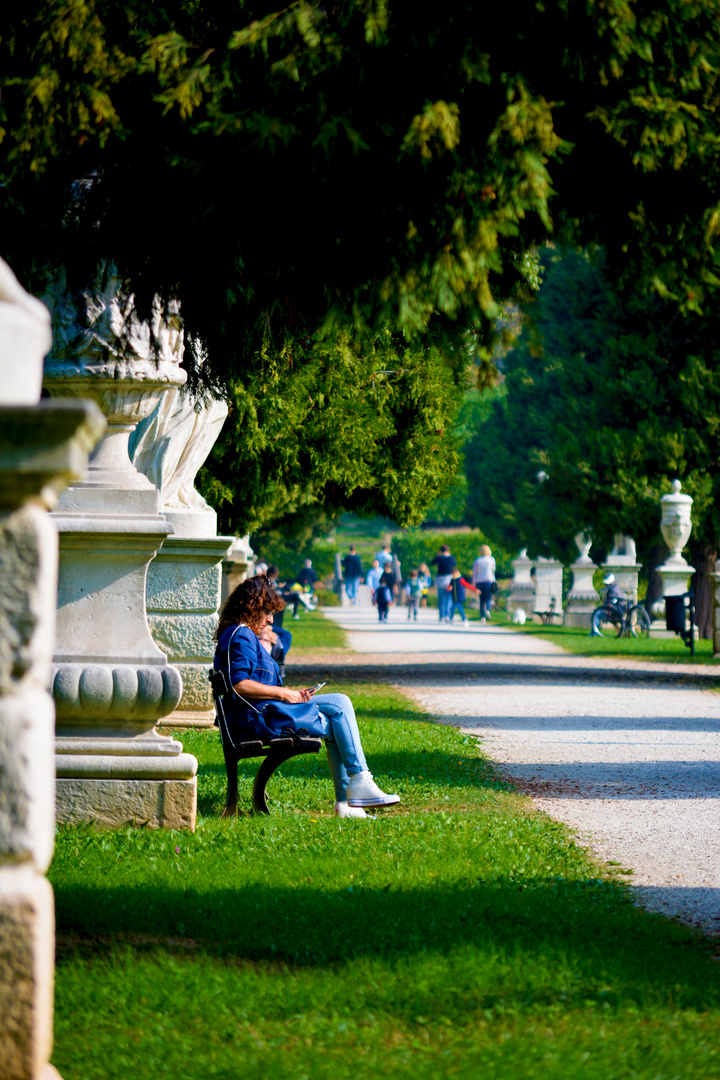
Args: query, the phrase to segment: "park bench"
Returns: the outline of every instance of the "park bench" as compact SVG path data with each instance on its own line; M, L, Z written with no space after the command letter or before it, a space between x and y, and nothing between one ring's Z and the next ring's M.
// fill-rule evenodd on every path
M544 626L545 625L552 625L552 621L554 617L561 618L561 613L556 611L556 601L555 597L552 597L550 603L549 609L543 612L539 611L534 611L533 614L539 616Z
M226 802L221 817L232 817L244 812L238 810L238 765L240 760L258 757L263 759L254 779L252 797L252 810L256 813L269 814L266 789L269 780L278 767L291 758L302 754L319 752L323 741L319 738L291 735L265 741L259 738L241 741L230 732L221 697L226 691L223 673L210 669L208 674L216 710L216 723L220 731L227 777L227 787Z

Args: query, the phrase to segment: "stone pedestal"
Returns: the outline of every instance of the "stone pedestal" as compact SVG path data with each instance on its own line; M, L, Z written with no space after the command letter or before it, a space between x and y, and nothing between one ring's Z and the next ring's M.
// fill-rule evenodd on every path
M159 356L151 355L149 327L131 325L127 342L121 341L126 325L119 314L118 285L102 278L102 287L82 294L83 311L76 319L75 338L59 323L58 345L46 360L44 384L51 396L93 398L107 418L107 432L92 455L87 475L64 491L53 514L60 536L56 658L51 673L56 712L57 819L66 822L92 821L111 826L141 824L153 827L194 828L196 805L196 758L182 752L182 743L157 733L156 722L176 709L182 694L182 678L151 638L146 612L145 591L148 565L173 529L159 511L159 492L130 462L127 443L137 423L151 414L166 392L184 381L175 345L178 331L158 316L151 336L161 344Z
M535 585L531 573L534 563L527 555L527 549L523 549L518 556L512 563L514 570L513 579L510 586L510 595L507 601L507 612L510 617L519 609L524 610L527 617L531 619L535 604Z
M555 601L554 611L557 616L563 617L562 598L562 577L563 569L562 565L558 560L539 557L536 562L535 569L535 611L542 612L550 610L552 601Z
M589 557L589 551L593 542L584 534L579 534L574 538L579 552L579 558L570 566L573 576L572 586L568 594L563 622L565 626L590 630L592 614L599 603L599 595L594 587L593 580L594 573L598 568Z
M217 537L217 514L194 487L196 475L216 441L228 412L225 402L213 400L205 404L177 387L166 392L151 414L139 423L129 445L133 464L159 489L161 511L174 530L150 565L147 586L148 623L155 642L182 674L183 694L175 711L161 722L163 727L213 727L215 713L207 673L216 651L214 638L221 598L221 563L234 546L234 537Z
M230 537L185 537L176 535L167 538L149 569L147 589L147 604L149 625L154 640L182 675L183 693L176 710L162 721L163 727L213 727L215 714L207 673L216 651L214 638L221 595L221 562L228 553Z
M5 1080L60 1080L49 1062L53 1037L54 905L52 891L44 876L52 856L54 837L54 707L47 689L53 649L57 576L57 533L46 511L63 485L83 472L89 450L104 427L103 417L91 402L38 403L43 356L51 344L47 309L24 293L5 264L0 260L0 439L0 1077Z
M221 606L233 590L253 572L255 556L250 545L249 536L235 538L227 555L222 564Z
M657 568L663 582L663 597L651 606L654 618L650 630L650 636L658 638L676 638L675 631L667 631L665 597L681 595L688 592L690 576L695 572L695 568L689 565L682 555L682 550L689 540L692 526L691 519L692 497L681 494L681 484L679 480L673 480L671 493L661 497L661 530L666 544L670 551L670 556L663 565Z
M616 582L630 600L636 604L638 600L638 584L639 574L642 564L637 562L635 543L631 537L617 534L614 539L613 549L601 567L605 574L611 573L615 574Z

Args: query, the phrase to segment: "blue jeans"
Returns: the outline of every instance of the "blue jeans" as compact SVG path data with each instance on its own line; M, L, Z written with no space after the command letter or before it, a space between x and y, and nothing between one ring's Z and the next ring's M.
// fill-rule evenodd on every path
M452 607L452 594L447 590L446 586L451 580L450 576L438 576L436 579L436 584L438 599L439 620L449 619Z
M477 586L480 591L480 618L490 617L492 603L492 582L478 582Z
M366 770L367 766L361 743L359 731L351 699L343 694L315 695L314 700L323 716L328 720L328 732L325 741L328 763L335 787L335 796L337 801L347 801L347 785L351 776Z
M346 578L345 583L346 595L353 605L356 603L357 594L357 590L360 578Z
M467 621L467 617L465 613L464 607L465 601L461 602L456 602L452 604L452 608L450 618L452 622L457 611L460 615L461 619L463 622Z

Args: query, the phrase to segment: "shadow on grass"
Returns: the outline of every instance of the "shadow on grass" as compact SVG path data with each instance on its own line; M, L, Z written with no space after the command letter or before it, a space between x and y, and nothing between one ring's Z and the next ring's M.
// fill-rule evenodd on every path
M358 884L341 892L307 886L275 887L256 883L219 889L120 886L108 891L80 885L55 887L61 962L77 957L110 957L123 948L165 953L176 951L235 961L304 967L346 965L365 957L393 965L408 957L443 957L457 967L457 982L444 985L440 996L434 983L403 988L409 1007L426 1015L448 1009L448 995L456 998L453 1010L490 1008L502 991L480 1003L475 993L463 998L463 978L473 981L475 969L513 970L515 1002L530 1004L561 1000L564 1007L587 1007L589 1002L672 1002L679 1008L705 1008L720 1003L720 971L702 959L708 944L670 921L639 912L618 887L597 881L491 879L465 885L398 888L389 869L387 883L371 889Z

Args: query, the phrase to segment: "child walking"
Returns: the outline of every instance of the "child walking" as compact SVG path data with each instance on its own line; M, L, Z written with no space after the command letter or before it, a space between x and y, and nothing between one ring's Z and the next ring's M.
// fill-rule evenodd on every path
M407 598L408 618L408 622L412 618L417 621L420 602L423 594L423 587L419 577L418 570L412 570L405 586L405 590Z
M454 617L456 610L460 614L462 623L467 623L468 619L465 613L464 606L467 598L466 593L467 587L477 593L481 591L472 584L464 579L457 568L453 568L451 575L451 580L447 587L447 591L451 593L451 607L450 622L454 622Z
M389 606L393 603L395 591L395 578L390 564L383 572L379 580L376 592L379 621L388 621L388 612Z

